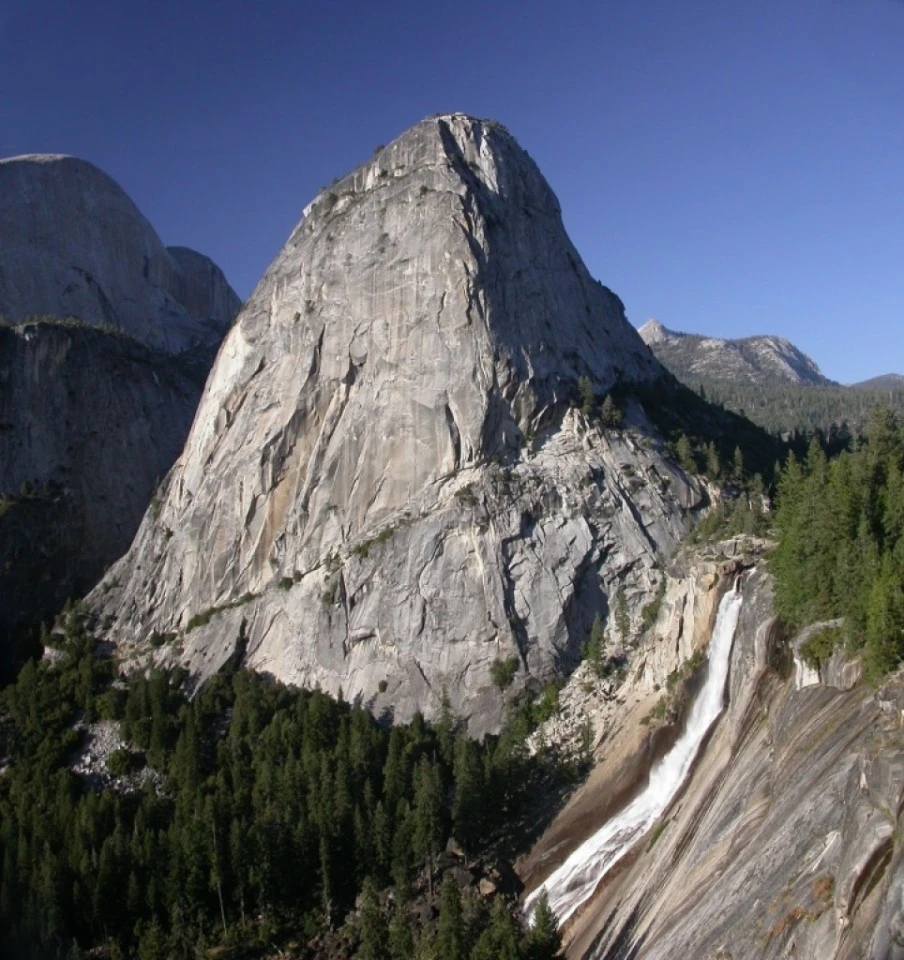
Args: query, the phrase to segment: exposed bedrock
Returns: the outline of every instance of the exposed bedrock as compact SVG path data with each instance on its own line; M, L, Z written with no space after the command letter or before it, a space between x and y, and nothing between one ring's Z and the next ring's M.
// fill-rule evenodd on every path
M568 928L568 957L619 958L730 958L740 960L793 956L803 958L888 958L904 956L900 818L904 789L904 739L901 734L904 683L898 675L876 691L857 685L845 689L820 683L797 689L790 645L779 636L772 613L771 581L760 567L745 580L745 597L732 656L727 709L705 745L686 785L648 836L609 874ZM622 787L631 769L629 752L620 761L599 767L590 782L601 803ZM564 855L545 837L533 855L537 883ZM570 822L586 833L573 802L554 825L560 837L570 838ZM644 737L637 726L626 725L621 738ZM544 848L548 852L541 870L535 867Z
M163 488L159 511L147 515L133 547L90 602L113 621L111 637L134 662L147 662L152 634L173 636L153 658L184 664L200 680L218 668L241 642L247 663L280 679L339 692L403 720L417 710L434 715L445 693L476 734L499 726L504 697L490 680L493 661L515 658L515 690L573 664L595 612L607 613L614 589L636 606L646 599L685 529L684 510L700 504L700 490L664 454L638 406L628 403L626 430L602 432L572 408L583 376L600 397L617 383L654 381L662 371L625 317L620 300L591 278L563 230L558 202L533 162L502 127L458 114L423 121L316 198L241 313L218 356L183 454Z

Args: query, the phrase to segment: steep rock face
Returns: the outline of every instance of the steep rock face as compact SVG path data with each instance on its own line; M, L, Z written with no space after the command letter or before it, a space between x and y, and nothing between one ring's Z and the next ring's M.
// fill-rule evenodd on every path
M164 476L184 444L200 392L197 382L178 370L171 359L127 337L84 326L37 321L15 327L0 326L0 620L0 629L6 641L0 648L8 657L17 635L28 626L51 617L68 597L77 597L93 586L104 567L125 552L149 503L154 484Z
M33 637L38 622L50 620L66 598L82 595L130 544L156 482L166 474L182 447L216 349L241 304L220 271L208 258L184 248L166 249L134 204L110 178L89 164L71 157L39 155L0 160L0 318L0 484L0 670L10 666L22 641Z
M625 319L619 299L591 279L563 230L558 203L534 164L502 127L455 114L420 123L315 200L245 307L219 355L183 455L167 480L159 514L146 517L132 550L90 600L112 622L111 639L140 660L151 632L179 636L158 658L181 661L203 679L243 643L247 664L292 682L343 692L402 719L417 709L434 715L445 694L477 733L498 724L502 699L490 680L493 661L514 658L517 686L573 661L595 610L606 611L606 590L614 583L639 593L657 578L657 556L671 551L684 531L681 509L698 503L698 489L639 431L604 435L568 407L585 375L600 395L619 381L652 381L662 371ZM631 407L628 421L645 424L642 410Z
M649 320L639 330L640 335L662 363L682 381L695 386L694 378L716 381L744 382L754 384L780 384L829 385L833 383L822 375L816 363L787 340L777 336L757 336L733 340L713 338L672 331L656 320Z
M0 315L13 322L33 316L77 317L85 322L115 328L158 350L174 355L197 350L209 355L208 364L241 304L218 268L205 257L180 247L168 251L135 205L113 180L89 163L69 156L33 155L0 160Z
M745 598L733 649L726 710L703 749L687 783L652 832L605 879L568 927L569 958L666 958L755 960L793 956L803 958L886 958L902 956L904 871L898 837L904 792L904 742L900 730L904 693L901 675L878 690L832 687L816 682L800 688L790 656L795 644L784 644L776 632L769 576L759 568L744 581ZM599 806L605 807L617 790L630 797L631 756L598 769L591 783ZM545 837L533 858L533 886L561 860L562 853ZM554 828L560 838L569 836L567 817L587 833L587 825L567 809ZM641 736L629 723L621 737ZM543 869L535 869L541 851L547 851Z
M652 764L677 740L678 729L650 723L650 715L683 670L688 672L689 690L699 687L699 678L691 674L688 667L707 650L720 597L743 564L736 554L746 552L748 537L716 544L710 552L674 557L658 587L661 595L657 619L645 630L642 616L629 619L626 637L613 636L611 625L605 655L618 657L626 666L620 675L597 679L589 663L581 664L559 694L560 711L538 728L530 744L548 744L565 754L577 755L586 747L586 726L589 722L595 769L517 868L527 890L532 890L643 787Z

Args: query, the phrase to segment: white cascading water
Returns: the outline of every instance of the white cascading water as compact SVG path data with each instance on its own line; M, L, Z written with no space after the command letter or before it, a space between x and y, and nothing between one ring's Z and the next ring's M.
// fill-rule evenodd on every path
M723 709L724 688L728 673L731 650L742 601L739 582L721 599L710 644L707 678L694 703L684 732L670 751L653 769L646 789L619 814L612 818L569 856L567 860L525 900L525 914L531 916L542 891L546 891L549 904L561 925L592 895L601 880L616 862L622 858L659 818L684 782L705 735Z

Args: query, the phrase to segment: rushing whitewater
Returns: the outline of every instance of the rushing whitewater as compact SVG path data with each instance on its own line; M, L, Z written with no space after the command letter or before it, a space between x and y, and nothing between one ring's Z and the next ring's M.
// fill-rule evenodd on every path
M646 789L619 814L613 818L576 850L525 902L525 912L530 915L542 891L546 891L550 906L562 924L590 897L601 880L614 864L624 856L662 814L683 783L707 732L722 710L724 689L728 673L732 644L743 598L738 585L721 599L710 645L707 679L693 706L685 730L676 744L652 771Z

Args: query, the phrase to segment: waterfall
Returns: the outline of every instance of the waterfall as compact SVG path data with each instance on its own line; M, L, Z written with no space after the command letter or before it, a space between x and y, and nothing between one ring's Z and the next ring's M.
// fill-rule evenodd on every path
M542 891L546 891L549 903L560 923L564 923L592 894L603 877L636 843L662 814L684 782L705 735L723 709L724 688L728 673L732 643L743 599L739 583L721 599L710 644L707 678L694 703L684 732L669 752L652 770L646 789L622 811L607 822L581 846L526 899L524 910L530 916Z

